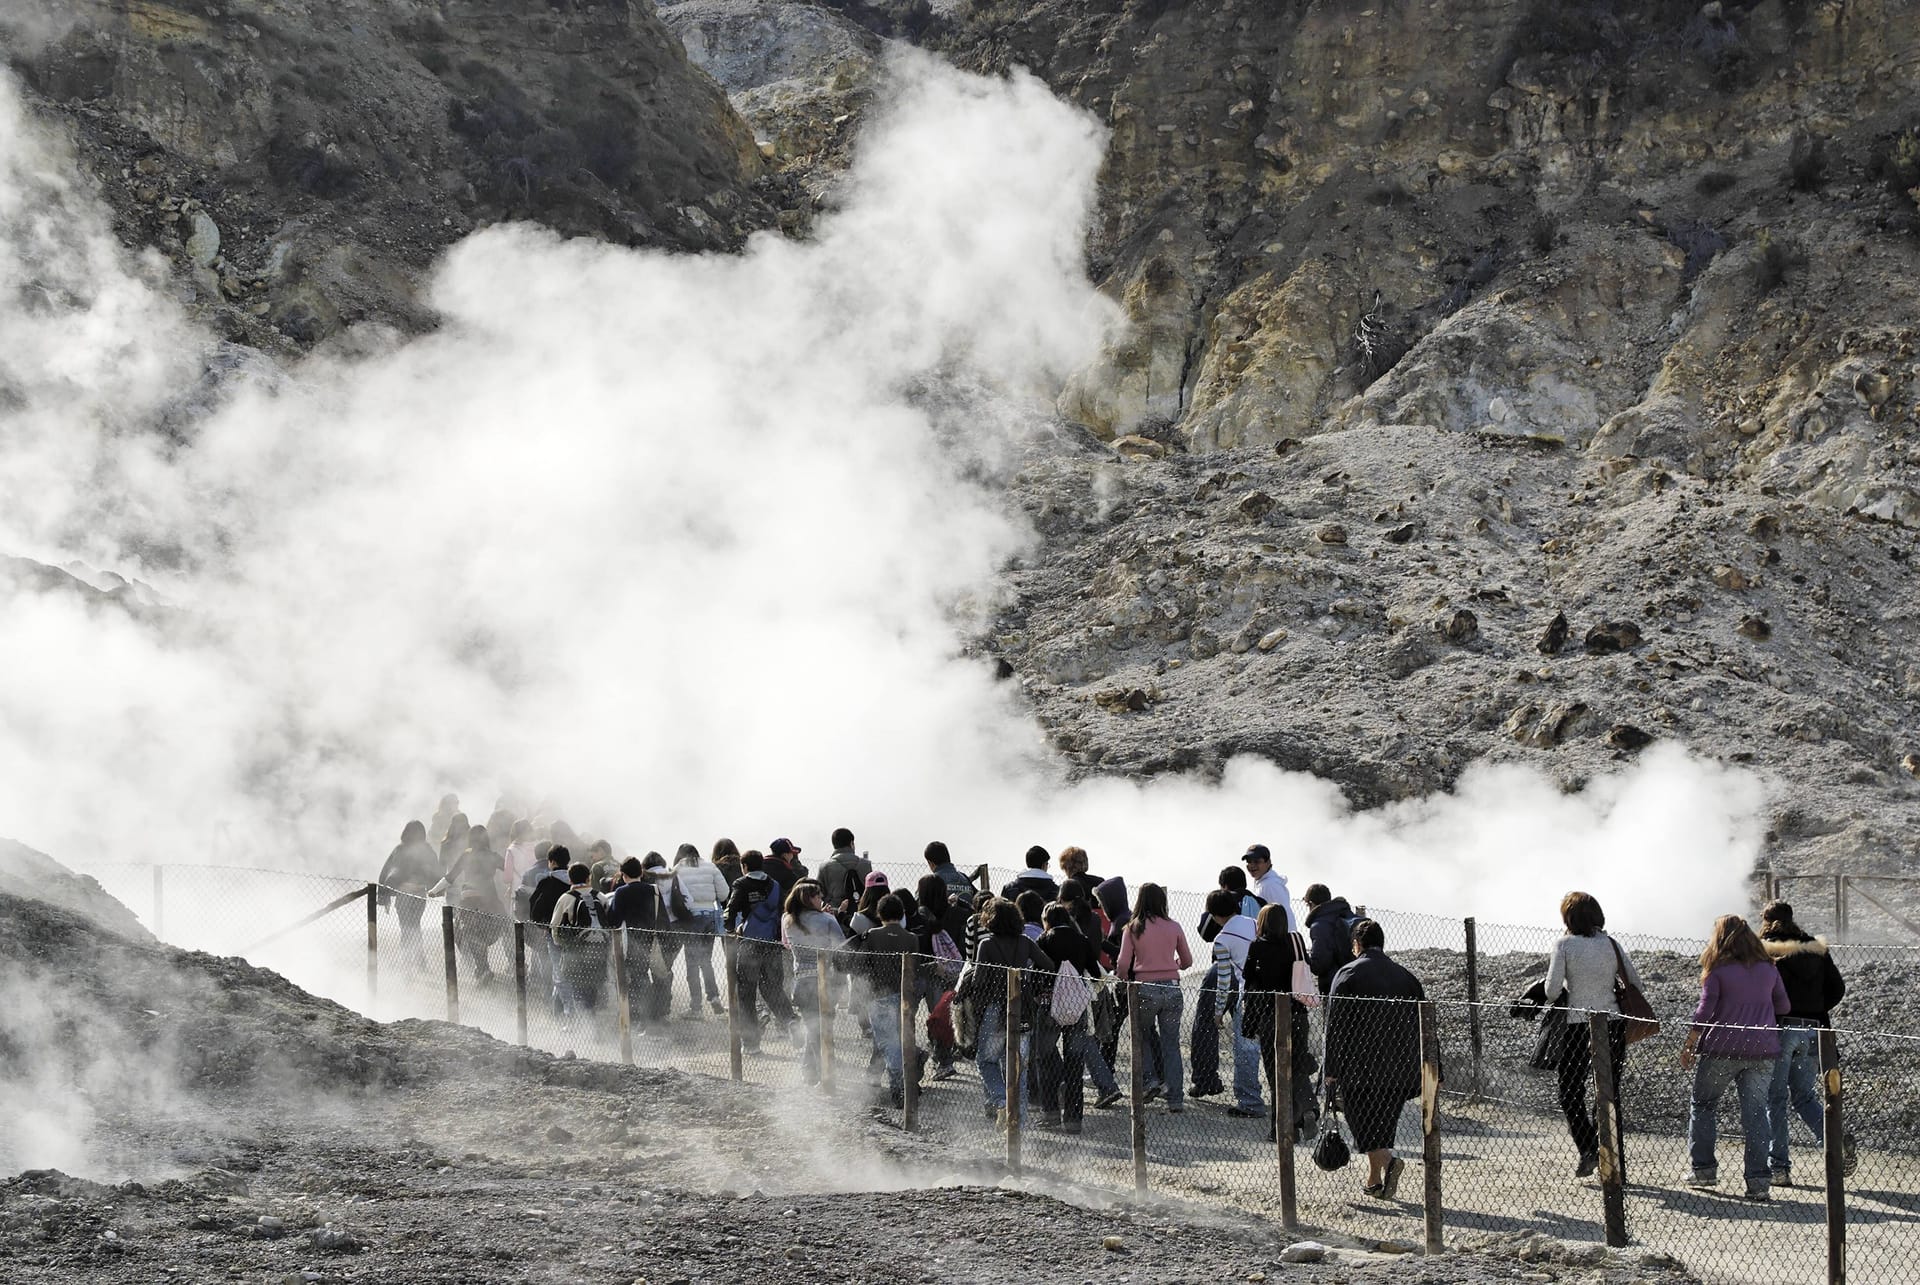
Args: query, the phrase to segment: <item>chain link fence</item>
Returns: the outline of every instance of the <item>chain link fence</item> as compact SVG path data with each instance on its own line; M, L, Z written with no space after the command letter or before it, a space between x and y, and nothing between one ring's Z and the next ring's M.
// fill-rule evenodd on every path
M1535 1028L1513 1001L1544 972L1557 932L1370 909L1394 958L1423 982L1425 1003L1242 993L1225 1004L1203 959L1178 983L1122 985L1110 977L1056 1010L1049 976L972 964L964 987L949 959L787 948L700 932L590 932L562 941L546 928L344 879L237 868L122 866L94 873L168 942L271 967L312 990L381 1019L446 1018L549 1051L731 1078L877 1116L933 1138L955 1166L1034 1172L1089 1188L1210 1201L1397 1251L1502 1241L1527 1254L1602 1262L1609 1246L1631 1243L1671 1254L1709 1282L1811 1282L1835 1279L1920 1283L1920 1036L1840 1030L1798 1089L1782 1147L1767 1137L1770 1202L1742 1200L1746 1150L1737 1085L1720 1094L1712 1155L1720 1185L1689 1187L1700 1153L1688 1139L1694 1080L1675 1061L1698 991L1698 942L1623 935L1664 1031L1599 1060L1582 1053L1556 1068L1535 1069ZM1891 947L1834 948L1855 995L1910 987L1912 951ZM1370 1189L1367 1149L1387 1144L1395 1160L1385 1189ZM1336 1130L1353 1155L1346 1167L1323 1171L1313 1156ZM1329 1055L1349 1070L1337 1078L1344 1111L1329 1116L1322 1081ZM1202 898L1174 894L1175 919L1197 924ZM1598 1147L1594 1172L1575 1174L1583 1152Z

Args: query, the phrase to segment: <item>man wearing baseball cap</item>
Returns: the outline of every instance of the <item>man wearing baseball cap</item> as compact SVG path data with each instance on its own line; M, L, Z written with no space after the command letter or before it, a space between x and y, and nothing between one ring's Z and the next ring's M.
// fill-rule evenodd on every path
M1286 907L1289 932L1298 932L1298 922L1291 900L1286 878L1274 870L1270 851L1266 845L1255 843L1248 848L1241 859L1247 870L1251 885L1250 891L1268 904L1277 904Z
M788 838L783 837L773 840L765 861L765 870L783 889L790 890L808 875L807 869L799 860L801 849Z

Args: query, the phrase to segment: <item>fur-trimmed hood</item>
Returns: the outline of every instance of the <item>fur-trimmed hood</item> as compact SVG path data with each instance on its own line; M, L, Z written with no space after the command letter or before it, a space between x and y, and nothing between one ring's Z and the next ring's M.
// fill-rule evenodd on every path
M1828 944L1821 938L1813 937L1803 940L1774 940L1762 939L1763 945L1770 959L1776 962L1801 953L1823 955L1828 953Z

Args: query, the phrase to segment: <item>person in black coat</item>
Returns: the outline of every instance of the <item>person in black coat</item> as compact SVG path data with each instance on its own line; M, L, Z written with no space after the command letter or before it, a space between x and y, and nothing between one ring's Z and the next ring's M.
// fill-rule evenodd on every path
M1775 900L1762 908L1762 944L1778 971L1790 1002L1789 1013L1779 1016L1780 1049L1769 1086L1770 1145L1769 1162L1773 1185L1786 1187L1791 1181L1790 1123L1793 1113L1801 1116L1816 1143L1824 1143L1824 1109L1817 1083L1819 1076L1818 1031L1831 1026L1830 1010L1843 999L1847 987L1824 941L1805 932L1796 923L1791 903ZM1856 1150L1852 1135L1843 1136L1843 1169L1851 1174Z
M391 852L378 877L380 905L391 907L399 922L403 945L415 953L423 950L420 926L425 907L424 893L439 880L444 870L436 850L427 840L424 824L414 819L404 825L400 844Z
M1301 934L1289 932L1285 906L1276 904L1262 907L1257 920L1257 938L1250 944L1243 972L1244 997L1243 1030L1257 1032L1276 1110L1291 1096L1296 1141L1310 1141L1318 1131L1319 1114L1312 1079L1318 1066L1311 1050L1308 1010L1302 997L1295 997L1291 1005L1291 1039L1290 1092L1283 1092L1276 1075L1277 1037L1273 1013L1274 994L1291 992L1295 961L1306 962L1309 953ZM1277 1129L1277 1116L1269 1129L1268 1140L1273 1142Z
M1369 1167L1364 1192L1383 1199L1393 1200L1405 1163L1391 1153L1402 1104L1419 1095L1421 1084L1421 1038L1418 1003L1426 997L1420 981L1384 953L1384 932L1376 922L1363 918L1354 925L1352 941L1353 960L1336 972L1329 990L1324 1057L1326 1086L1337 1089L1357 1149L1367 1152Z
M1334 897L1325 884L1315 883L1304 890L1303 901L1308 911L1303 925L1309 944L1309 964L1323 996L1327 993L1332 977L1351 957L1351 929L1355 916L1348 901L1342 897Z

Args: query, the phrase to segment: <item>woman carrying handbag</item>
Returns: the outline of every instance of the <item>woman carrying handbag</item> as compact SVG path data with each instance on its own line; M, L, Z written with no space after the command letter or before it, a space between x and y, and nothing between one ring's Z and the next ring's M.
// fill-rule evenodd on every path
M1616 1086L1619 1082L1627 1043L1658 1031L1640 994L1641 981L1630 958L1604 930L1605 916L1598 900L1586 892L1574 891L1564 896L1559 910L1567 933L1554 945L1543 990L1550 1002L1565 992L1565 1026L1559 1033L1553 1064L1557 1068L1560 1103L1578 1156L1574 1177L1590 1176L1598 1166L1598 1133L1587 1095L1593 1082L1590 1013L1606 1013L1607 1045ZM1617 1135L1614 1141L1624 1169L1623 1138Z

